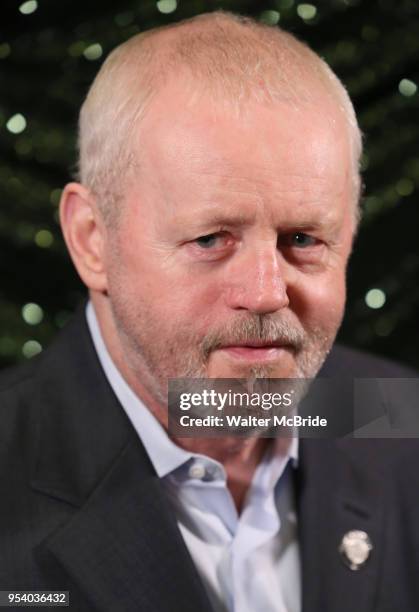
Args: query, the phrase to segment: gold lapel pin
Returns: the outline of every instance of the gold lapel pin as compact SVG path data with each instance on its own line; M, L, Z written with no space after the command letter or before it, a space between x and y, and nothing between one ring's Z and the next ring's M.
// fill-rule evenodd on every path
M344 535L340 544L339 550L345 563L351 570L356 571L365 564L368 559L373 548L372 543L367 533L361 530L351 530Z

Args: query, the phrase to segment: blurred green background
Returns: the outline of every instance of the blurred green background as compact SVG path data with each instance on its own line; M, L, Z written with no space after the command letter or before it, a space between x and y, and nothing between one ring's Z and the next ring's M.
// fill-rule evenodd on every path
M61 188L70 177L75 165L75 141L78 110L88 88L103 59L113 47L139 31L219 8L251 15L266 22L281 25L309 43L329 63L348 88L353 99L365 137L364 173L365 191L363 220L349 269L347 314L339 338L342 342L419 367L418 337L419 283L419 110L419 2L415 0L334 0L303 3L292 0L117 0L88 0L31 0L23 2L13 0L0 3L0 367L29 358L44 348L73 311L84 292L67 255L59 229L57 211Z

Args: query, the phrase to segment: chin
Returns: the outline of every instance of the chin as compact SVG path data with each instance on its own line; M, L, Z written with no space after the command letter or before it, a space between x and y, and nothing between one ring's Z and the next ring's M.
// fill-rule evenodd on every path
M217 364L208 368L208 378L239 378L243 379L256 378L299 378L299 370L296 364L288 364L263 363L257 361L244 364L243 363L233 364Z
M297 377L295 373L279 368L272 368L272 367L255 363L256 364L234 367L235 368L229 367L211 370L209 369L208 378L221 379L239 379L272 378L288 378Z
M244 355L229 351L218 351L212 354L209 362L207 371L210 378L240 378L244 379L253 378L299 378L300 369L296 361L294 353L289 350L282 349L272 356L271 352L264 355L259 359L252 359L255 355Z

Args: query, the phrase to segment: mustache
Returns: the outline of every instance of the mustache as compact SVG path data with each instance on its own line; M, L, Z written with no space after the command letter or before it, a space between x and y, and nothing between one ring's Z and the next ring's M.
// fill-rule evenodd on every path
M221 329L213 330L206 335L202 343L203 352L207 358L211 352L225 346L256 342L269 344L274 343L290 346L296 351L301 350L306 339L306 334L300 325L291 322L282 316L274 315L258 315L247 315L246 318L237 319L227 324Z

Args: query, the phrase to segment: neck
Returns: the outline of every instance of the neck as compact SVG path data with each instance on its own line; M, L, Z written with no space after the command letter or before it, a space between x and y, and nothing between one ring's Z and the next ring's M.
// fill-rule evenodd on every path
M272 441L266 438L255 437L251 438L224 437L222 438L177 438L173 441L186 450L208 456L216 460L223 465L227 476L227 486L232 496L238 512L240 513L253 478L255 471L268 447Z

